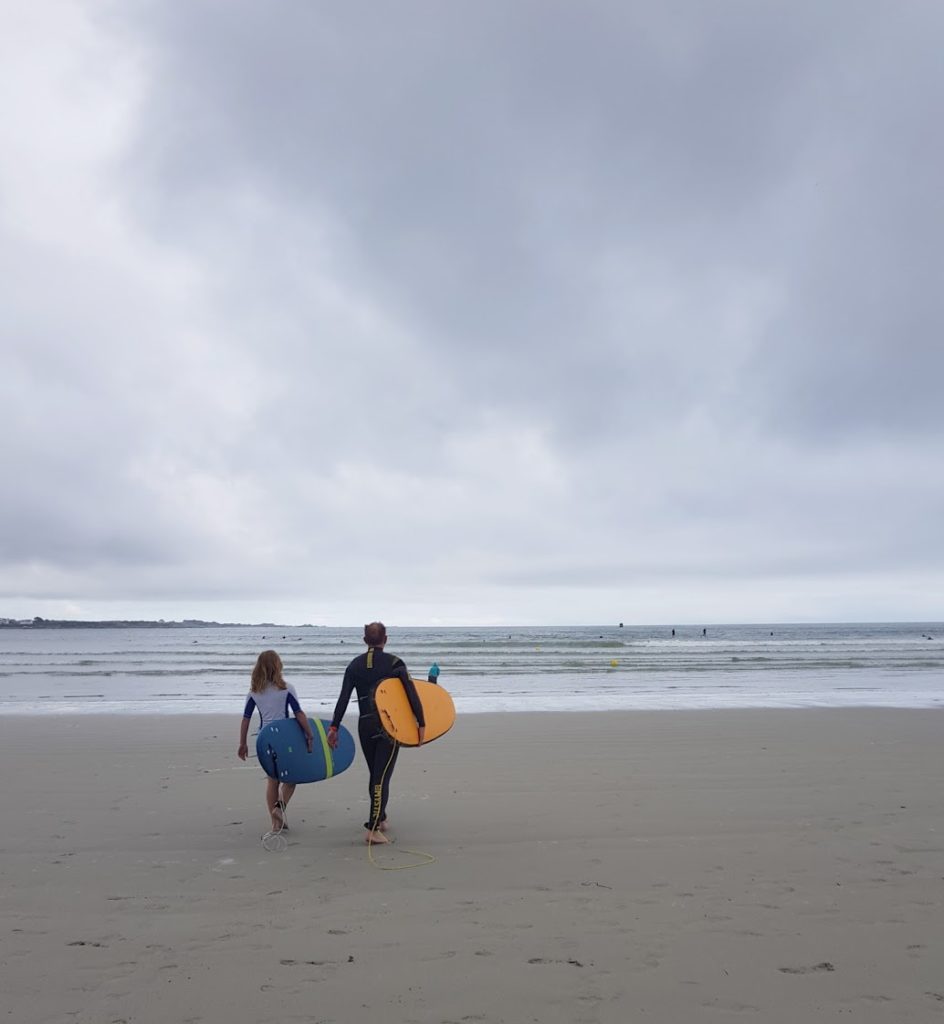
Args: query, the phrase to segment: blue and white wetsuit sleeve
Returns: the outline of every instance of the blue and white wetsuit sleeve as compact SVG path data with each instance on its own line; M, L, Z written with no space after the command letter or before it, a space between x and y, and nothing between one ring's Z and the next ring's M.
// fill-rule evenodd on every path
M285 715L288 719L293 714L301 713L301 707L294 689L290 684L287 688Z
M247 699L243 714L243 717L250 720L256 707L255 699L250 694Z

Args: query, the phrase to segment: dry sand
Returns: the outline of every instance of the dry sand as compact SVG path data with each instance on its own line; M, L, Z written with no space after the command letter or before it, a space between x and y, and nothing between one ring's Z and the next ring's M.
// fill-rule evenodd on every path
M393 782L390 815L397 844L373 851L377 863L391 867L416 862L408 847L437 857L430 866L383 872L370 863L359 826L367 814L366 773L360 761L338 779L300 788L290 812L290 845L284 853L267 853L259 842L265 823L262 770L236 761L238 713L229 718L0 718L2 973L0 1019L21 1023L158 1024L209 1022L620 1022L928 1022L944 1018L944 714L934 711L804 710L466 716L450 735L419 751L403 751Z

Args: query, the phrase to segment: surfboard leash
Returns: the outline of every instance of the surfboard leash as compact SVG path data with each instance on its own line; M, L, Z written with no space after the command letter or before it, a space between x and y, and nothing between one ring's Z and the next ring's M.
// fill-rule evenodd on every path
M401 847L403 853L423 858L417 862L397 865L385 865L377 863L372 854L373 843L371 837L376 829L368 829L368 860L376 869L384 871L397 871L421 867L435 862L437 858L433 855L425 852ZM394 741L391 754L381 776L379 786L382 792L383 782L399 748L399 743ZM375 826L380 825L376 818L371 821ZM375 814L379 817L379 806Z
M277 800L282 825L277 829L266 831L261 838L263 848L270 852L283 852L287 849L288 843L282 832L287 828L287 823L284 805L281 804L281 800ZM267 751L272 758L275 772L278 780L278 756L270 746Z
M283 852L287 849L288 843L286 838L282 833L287 827L287 822L285 816L285 812L284 807L280 809L282 824L280 828L265 832L261 838L262 845L268 852Z

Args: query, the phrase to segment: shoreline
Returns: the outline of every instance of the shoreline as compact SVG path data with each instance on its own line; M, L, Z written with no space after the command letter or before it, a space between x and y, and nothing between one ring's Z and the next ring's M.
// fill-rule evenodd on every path
M839 705L811 704L775 706L757 704L744 706L655 707L599 709L547 708L532 709L514 708L499 710L460 710L456 721L491 716L497 718L536 716L623 716L674 715L706 716L715 715L761 715L833 713L846 714L920 714L944 711L944 704L922 706L900 705ZM101 720L133 722L150 722L157 720L176 722L182 719L214 721L239 715L238 702L230 702L227 711L115 711L111 710L55 711L13 711L0 707L0 722L7 718L19 721L41 722L68 719L75 722ZM319 710L329 717L334 700L319 708L308 712L311 717L316 717ZM356 722L358 716L349 712L344 717L345 723Z
M944 892L944 811L942 807L944 716L908 709L802 708L621 712L484 713L460 716L452 732L424 748L403 751L390 787L393 846L371 851L381 867L404 868L417 850L437 858L427 867L377 871L362 841L367 779L360 756L343 776L299 789L289 812L288 850L280 854L262 850L264 780L257 763L236 760L239 715L0 716L0 808L8 825L0 842L0 901L8 927L0 940L8 1005L19 1022L123 1020L149 1024L170 1020L347 1021L382 1012L384 1020L598 1022L761 1019L767 1022L830 1021L843 1012L859 1022L925 1022L940 1014L944 998L936 950Z
M629 707L622 705L614 707L560 708L550 707L528 708L518 706L501 709L488 708L482 710L456 707L459 720L488 716L517 718L538 715L558 716L663 715L729 715L828 713L931 713L944 711L944 698L925 703L893 704L845 704L803 703L772 705L768 704L647 706ZM219 710L168 710L166 705L155 711L100 709L94 708L37 710L26 703L4 707L0 704L0 720L31 721L93 721L102 719L134 722L166 719L170 721L226 718L237 712L239 701L226 700L226 707ZM318 702L318 707L312 707L310 701L303 701L311 718L329 719L335 703L334 699ZM259 720L255 718L252 728L257 729ZM347 716L356 722L358 716Z

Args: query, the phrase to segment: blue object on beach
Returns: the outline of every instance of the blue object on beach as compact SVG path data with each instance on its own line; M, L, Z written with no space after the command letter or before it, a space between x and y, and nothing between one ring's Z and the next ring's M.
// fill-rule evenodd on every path
M332 751L327 742L328 721L308 718L314 737L312 752L308 752L305 734L296 718L285 718L268 724L259 731L256 741L256 752L261 765L268 776L285 783L294 784L322 781L344 772L354 760L355 744L352 735L343 725L339 726L337 747Z
M440 668L437 663L434 662L431 666L428 673L428 681L435 684L438 680L438 677L440 673Z

